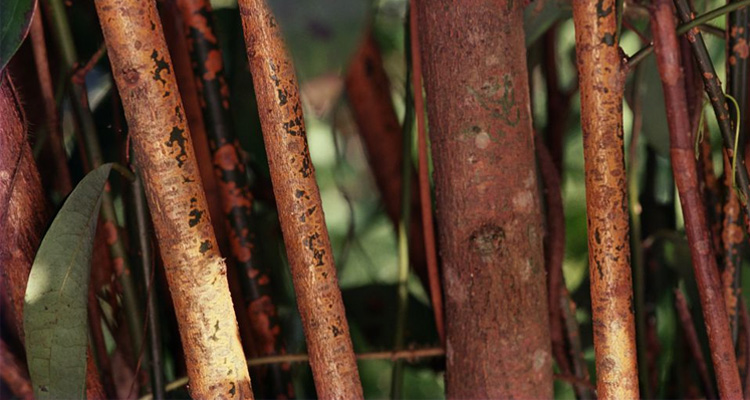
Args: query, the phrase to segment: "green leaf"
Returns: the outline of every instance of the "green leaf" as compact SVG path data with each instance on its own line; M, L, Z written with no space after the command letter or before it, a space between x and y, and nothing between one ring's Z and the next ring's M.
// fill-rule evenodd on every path
M113 164L105 164L88 174L77 186L63 205L46 234L38 251L31 270L25 296L24 323L25 341L28 364L36 399L72 399L85 397L86 352L88 339L87 298L93 242L103 190Z
M0 70L4 69L8 62L18 49L27 35L36 5L36 0L0 0Z

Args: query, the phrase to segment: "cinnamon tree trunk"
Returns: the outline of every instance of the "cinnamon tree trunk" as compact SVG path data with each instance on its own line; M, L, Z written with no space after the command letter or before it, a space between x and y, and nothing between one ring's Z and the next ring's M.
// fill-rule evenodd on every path
M603 399L639 398L638 377L630 263L629 224L626 177L623 148L622 107L624 76L616 32L615 0L573 1L573 8L580 93L585 166L589 261L598 396Z
M225 264L220 255L210 219L183 107L175 80L159 17L153 0L126 1L122 0L96 0L96 5L116 83L122 100L137 163L144 180L145 190L177 317L186 359L191 395L195 398L253 398L246 362L239 339L237 324L228 287Z
M318 396L323 399L339 398L354 399L363 397L362 390L335 268L331 246L325 222L319 190L309 152L297 81L292 61L286 50L278 23L264 0L240 0L239 5L249 63L252 75L277 207L299 309L306 338L309 357Z
M446 316L446 394L448 398L552 398L552 370L543 251L543 232L530 112L521 1L476 0L460 2L441 0L417 2L421 47L434 166L440 246L442 255Z

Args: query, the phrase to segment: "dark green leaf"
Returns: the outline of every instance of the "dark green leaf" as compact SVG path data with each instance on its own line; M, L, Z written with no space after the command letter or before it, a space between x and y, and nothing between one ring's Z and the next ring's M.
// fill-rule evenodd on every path
M31 270L25 296L24 327L28 364L36 399L72 399L85 397L86 352L88 339L87 312L87 295L90 271L90 264L97 219L103 190L113 164L105 164L88 174L78 185L63 205L46 234L38 251Z
M4 68L10 59L16 52L27 35L34 12L36 4L36 0L0 0L0 71Z

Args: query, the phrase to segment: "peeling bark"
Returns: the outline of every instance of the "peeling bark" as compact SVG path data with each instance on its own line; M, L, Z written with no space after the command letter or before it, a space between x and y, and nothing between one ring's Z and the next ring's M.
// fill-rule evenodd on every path
M443 0L417 2L420 37L435 178L440 249L442 257L446 315L446 397L451 398L552 398L552 368L543 251L543 231L530 111L525 48L523 35L521 2L481 0L456 2Z
M310 362L318 396L325 399L334 398L357 399L363 396L340 290L338 284L331 246L324 218L320 195L308 149L297 80L292 62L286 50L278 23L264 0L240 0L239 4L248 58L254 84L266 151L268 155L271 177L299 309L306 338Z
M616 34L615 0L573 1L573 14L576 38L576 49L581 100L581 111L585 165L589 260L598 397L604 399L638 398L639 394L633 303L633 292L630 263L629 224L627 186L623 149L622 107L624 76Z
M246 362L240 343L237 325L228 287L225 264L220 255L210 219L183 107L175 80L160 21L153 1L99 0L95 2L117 86L123 103L133 145L135 158L144 181L145 190L175 309L185 353L191 395L195 398L253 398Z

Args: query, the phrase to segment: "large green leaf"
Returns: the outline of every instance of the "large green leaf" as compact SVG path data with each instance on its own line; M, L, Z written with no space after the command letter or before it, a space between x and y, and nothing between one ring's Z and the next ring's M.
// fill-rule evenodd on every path
M10 59L20 46L28 32L33 14L36 6L36 0L0 0L0 71L4 68Z
M87 297L93 241L102 195L112 164L105 164L88 174L77 186L63 205L46 234L38 251L31 270L25 296L24 323L25 341L28 363L36 399L72 399L85 397L85 386L87 335Z

